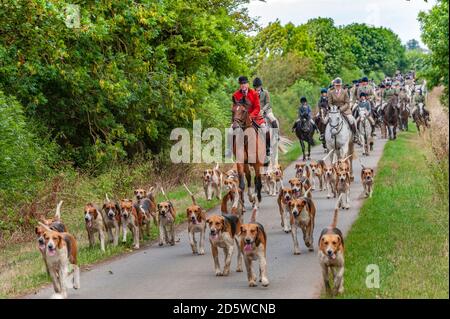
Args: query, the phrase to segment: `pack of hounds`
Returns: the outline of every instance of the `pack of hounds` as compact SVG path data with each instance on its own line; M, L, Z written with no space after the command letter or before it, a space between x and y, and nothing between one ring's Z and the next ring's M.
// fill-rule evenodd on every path
M343 292L344 256L344 244L342 232L337 228L338 210L350 208L350 187L352 180L350 174L350 157L326 164L328 155L320 161L300 161L295 164L295 177L289 180L289 185L283 185L283 171L281 165L271 165L263 174L263 186L268 195L277 197L282 230L292 235L294 255L300 255L299 242L297 237L298 229L302 231L304 244L310 251L314 251L314 241L313 234L315 225L316 207L313 197L313 190L327 191L327 198L337 198L333 220L330 226L323 230L318 241L318 255L323 275L324 285L328 294L333 295ZM266 257L267 235L262 224L257 221L257 215L259 204L256 197L249 192L249 199L252 204L251 215L248 223L244 223L244 195L239 186L239 176L234 168L222 174L217 163L214 168L205 170L202 177L206 200L210 200L214 197L221 199L221 215L207 216L207 211L198 205L194 195L184 183L185 188L192 200L192 204L186 210L189 242L193 255L205 255L205 237L208 227L215 276L229 276L232 254L237 251L237 272L243 272L243 262L246 268L248 284L251 288L257 286L257 277L253 269L253 262L259 262L259 281L263 287L269 286ZM175 227L176 209L161 187L160 190L166 200L157 203L155 197L156 188L152 187L147 191L143 189L134 190L135 199L111 200L107 194L102 207L89 203L84 207L83 216L90 246L94 246L97 237L103 252L107 242L117 247L122 232L122 242L126 243L128 229L131 233L134 248L138 250L145 234L149 235L152 222L159 230L159 245L175 245ZM48 273L51 278L54 290L53 298L67 298L68 288L80 289L80 270L77 258L77 239L69 233L61 218L62 201L59 201L53 218L41 220L35 230L40 250ZM373 169L362 166L361 179L366 197L372 197L374 175ZM219 261L219 249L222 249L225 257L223 269ZM334 284L332 289L330 285L330 274ZM73 276L69 276L69 265L72 269Z

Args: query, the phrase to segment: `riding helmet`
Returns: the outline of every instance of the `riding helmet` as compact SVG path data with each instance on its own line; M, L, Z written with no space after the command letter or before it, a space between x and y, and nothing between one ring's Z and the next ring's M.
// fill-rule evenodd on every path
M247 77L245 76L240 76L238 80L239 82L239 84L245 84L249 82Z
M258 77L256 77L253 81L253 87L258 88L256 87L261 87L263 85L262 80Z
M322 93L326 93L329 91L325 88L322 88L321 91L321 95Z
M302 96L304 97L301 97L300 102L302 103L306 103L307 101L306 97Z

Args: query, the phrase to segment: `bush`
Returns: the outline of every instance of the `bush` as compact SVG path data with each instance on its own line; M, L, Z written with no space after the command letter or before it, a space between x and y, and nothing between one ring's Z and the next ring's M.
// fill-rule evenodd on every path
M27 194L32 192L32 185L50 172L48 163L55 159L55 153L54 145L38 140L33 133L33 128L31 124L26 121L21 104L14 98L6 95L0 90L0 148L2 152L0 159L0 196L4 196L13 194Z

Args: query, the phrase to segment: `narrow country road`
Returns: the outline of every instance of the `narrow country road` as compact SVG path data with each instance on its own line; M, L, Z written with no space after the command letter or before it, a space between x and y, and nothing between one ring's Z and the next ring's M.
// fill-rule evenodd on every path
M326 199L326 192L316 190L313 195L317 210L314 237L315 252L308 252L299 233L301 255L293 256L293 244L291 234L284 233L281 227L276 198L264 195L257 220L264 225L267 233L267 261L270 286L266 288L259 286L255 288L248 287L245 269L243 273L236 273L236 255L233 256L232 271L229 277L216 277L213 268L213 261L208 239L206 236L206 254L202 256L193 256L191 251L185 226L177 235L181 241L172 247L155 245L137 252L94 267L89 271L81 273L81 289L77 290L69 289L69 298L192 298L196 299L207 298L256 298L318 298L321 288L321 272L317 255L317 243L321 230L330 224L336 199ZM341 210L339 216L338 227L346 234L355 220L363 201L359 161L353 161L355 181L351 188L351 209L347 211ZM369 157L363 157L362 161L366 166L375 168L381 156L386 140L382 140L377 137L375 141L374 150ZM26 298L49 298L54 290L49 286ZM324 157L323 149L320 145L313 148L312 159L320 159ZM294 173L294 163L285 169L285 186ZM218 208L211 211L211 215L220 213ZM223 255L221 251L220 262L223 267ZM247 221L250 215L248 209L245 217ZM362 148L357 147L358 156Z

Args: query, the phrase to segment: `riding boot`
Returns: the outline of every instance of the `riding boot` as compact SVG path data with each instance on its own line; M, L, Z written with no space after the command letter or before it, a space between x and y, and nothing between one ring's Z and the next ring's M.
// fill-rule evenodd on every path
M376 136L375 131L375 125L372 125L371 123L371 135L372 137Z
M275 120L271 122L271 125L274 130L273 131L276 135L276 140L279 141L280 139L278 130L279 128L278 129L278 124L276 120Z
M268 166L270 162L271 152L271 146L270 131L271 130L267 129L266 134L266 154L264 162L264 166Z

